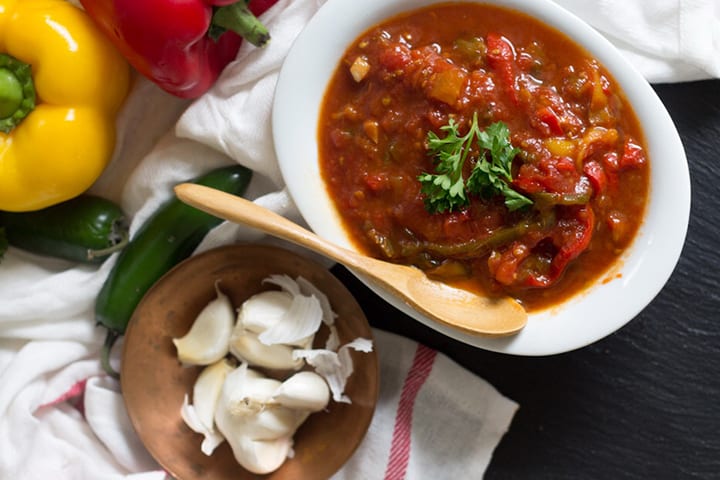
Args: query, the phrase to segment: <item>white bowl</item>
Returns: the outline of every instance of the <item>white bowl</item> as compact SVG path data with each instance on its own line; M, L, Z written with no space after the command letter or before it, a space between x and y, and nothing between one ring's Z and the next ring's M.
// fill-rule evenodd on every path
M606 39L581 20L548 0L487 0L479 3L496 4L522 11L565 33L601 62L618 83L635 110L644 131L651 168L650 195L644 221L634 241L614 268L622 276L609 282L602 282L604 276L582 293L554 307L531 314L525 329L515 336L504 338L476 337L439 324L410 309L387 292L374 288L359 274L360 279L388 302L424 324L452 338L483 349L517 355L549 355L577 349L603 338L625 325L646 307L665 285L677 263L685 240L690 210L690 183L686 157L678 134L668 113L646 80ZM295 42L282 68L277 86L273 111L273 135L281 170L292 198L310 227L321 236L345 247L354 248L342 225L319 172L317 137L318 114L327 85L347 47L364 31L394 14L440 2L436 0L329 0L311 20Z

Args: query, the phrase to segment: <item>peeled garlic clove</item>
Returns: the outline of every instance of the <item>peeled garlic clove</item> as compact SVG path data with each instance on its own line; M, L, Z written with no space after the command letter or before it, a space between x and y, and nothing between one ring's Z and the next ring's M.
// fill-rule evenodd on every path
M289 370L298 370L303 366L304 362L301 358L297 359L293 358L293 348L287 345L280 344L266 345L259 341L257 334L247 331L234 333L230 341L230 352L240 359L254 366L258 366L271 369Z
M284 462L290 453L292 445L292 439L288 437L268 441L258 440L252 440L246 437L241 437L233 450L235 457L242 466L251 472L257 474L266 474L277 470Z
M232 441L228 440L234 455L239 464L244 468L249 471L256 474L265 474L270 473L276 470L284 463L291 451L292 443L292 438L288 437L283 437L273 440L254 440L244 436L240 436Z
M242 304L238 313L238 319L236 328L243 328L255 333L261 333L277 324L285 313L289 309L292 302L292 295L284 291L271 290L256 294L251 297Z
M204 437L201 447L201 451L208 456L212 454L216 447L220 445L225 439L223 435L218 431L208 428L200 418L196 409L189 402L188 396L185 395L181 411L181 416L186 425L195 432L203 435Z
M303 371L295 374L283 382L271 399L288 408L313 412L323 410L327 406L330 396L330 390L325 380L317 373L310 371Z
M221 292L216 285L217 297L204 307L193 323L188 333L184 336L173 340L178 352L178 357L182 363L192 365L208 365L221 359L228 353L229 345L229 339L233 330L235 316L232 305L228 297Z
M193 387L193 406L199 418L209 430L214 430L214 414L226 376L235 369L227 360L223 359L203 369L196 381Z

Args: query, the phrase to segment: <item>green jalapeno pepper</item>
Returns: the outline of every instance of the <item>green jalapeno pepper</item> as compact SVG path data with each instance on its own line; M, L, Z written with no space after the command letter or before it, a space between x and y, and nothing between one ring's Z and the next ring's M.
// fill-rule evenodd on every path
M101 356L103 367L110 375L117 376L109 363L109 355L114 342L124 333L134 311L142 298L150 287L174 266L190 256L211 229L220 224L223 220L187 205L174 197L164 204L150 217L146 220L118 257L96 300L95 315L97 322L108 329ZM252 172L243 166L236 165L216 169L190 181L241 196L251 180Z
M7 242L12 246L41 255L54 257L82 263L101 263L116 251L121 250L127 242L128 233L124 213L118 205L107 199L88 194L84 194L70 200L39 210L27 212L12 212L0 211L0 227L4 229Z

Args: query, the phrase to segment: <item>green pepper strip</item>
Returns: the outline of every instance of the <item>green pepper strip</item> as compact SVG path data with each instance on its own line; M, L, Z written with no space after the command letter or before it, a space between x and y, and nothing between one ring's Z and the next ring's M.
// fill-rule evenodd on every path
M516 240L531 231L544 231L556 221L553 211L540 212L539 217L522 220L514 225L497 229L484 238L475 238L462 242L447 244L429 241L414 240L399 240L395 243L391 243L387 238L380 234L370 238L386 253L391 252L388 258L395 260L415 258L422 253L448 258L461 259L471 259L484 255L496 248Z
M30 65L19 60L7 54L0 53L0 130L6 134L13 130L35 107L36 94Z
M466 241L453 244L446 244L424 241L411 245L401 243L402 252L403 256L411 256L421 251L440 256L457 259L478 257L490 252L494 248L508 243L519 238L532 229L538 229L542 228L540 222L524 220L512 226L500 228L496 230L486 237L482 238L473 238Z

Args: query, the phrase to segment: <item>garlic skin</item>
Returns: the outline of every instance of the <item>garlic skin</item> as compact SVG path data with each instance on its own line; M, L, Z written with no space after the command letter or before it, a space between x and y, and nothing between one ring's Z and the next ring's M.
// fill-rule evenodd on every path
M258 366L271 369L280 370L299 370L304 364L303 358L294 358L293 353L293 347L282 344L264 345L258 338L257 334L249 331L236 329L231 337L229 347L231 353L241 360L253 366Z
M297 358L304 358L308 364L314 367L316 372L326 380L330 389L334 402L351 403L351 399L344 393L345 386L348 378L353 373L354 367L352 358L350 354L351 349L356 351L365 352L370 352L373 348L373 344L371 340L358 337L352 341L339 347L336 351L328 349L295 350L293 355ZM333 344L338 340L332 339Z
M216 362L223 358L229 352L229 340L233 330L235 321L235 314L231 303L228 297L220 291L216 284L217 297L205 306L196 318L187 334L182 337L172 340L176 347L179 359L185 365L208 365Z
M287 408L297 410L312 412L317 412L326 408L329 402L330 396L330 390L325 380L317 373L310 371L302 371L293 375L282 383L272 396L272 400Z
M275 326L290 307L292 302L292 295L285 291L273 290L269 290L253 295L242 304L238 311L237 328L242 328L250 331L254 333L259 334Z

